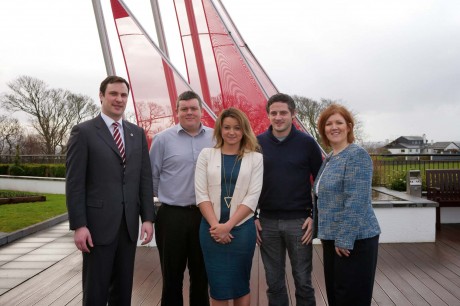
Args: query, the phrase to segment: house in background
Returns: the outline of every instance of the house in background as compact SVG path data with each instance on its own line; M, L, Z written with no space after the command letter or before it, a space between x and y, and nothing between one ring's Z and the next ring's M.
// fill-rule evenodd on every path
M393 141L382 147L387 150L392 154L416 155L423 154L432 154L455 155L460 155L460 142L456 141L438 142L433 142L429 143L426 139L426 135L424 133L423 136L401 136Z
M424 153L428 145L426 139L426 135L421 136L401 136L383 147L392 154L405 154L409 155L414 154L418 155L419 154Z
M426 153L433 154L459 154L460 152L460 142L435 142L437 143L432 143L427 149Z

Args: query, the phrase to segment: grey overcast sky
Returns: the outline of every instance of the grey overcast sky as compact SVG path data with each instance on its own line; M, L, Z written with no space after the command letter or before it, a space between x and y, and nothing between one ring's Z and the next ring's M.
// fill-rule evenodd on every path
M403 135L426 135L428 140L441 141L460 141L460 0L326 0L322 1L304 0L222 0L246 42L281 92L305 96L317 100L324 98L338 100L356 112L363 123L367 141L391 140ZM106 74L91 1L59 0L23 0L7 1L1 0L0 8L0 92L7 91L7 83L21 75L29 75L44 80L51 87L59 87L91 96L97 103L98 85ZM168 35L172 61L181 70L183 66L180 51L171 0L159 0L163 19ZM125 2L156 41L149 0L126 0ZM115 33L108 0L101 0L110 36L118 74L126 76Z

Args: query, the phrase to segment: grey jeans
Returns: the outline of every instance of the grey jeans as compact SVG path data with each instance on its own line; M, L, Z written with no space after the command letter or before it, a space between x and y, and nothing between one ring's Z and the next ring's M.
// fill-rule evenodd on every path
M286 250L290 259L295 286L296 306L315 306L316 304L311 280L312 264L312 244L306 245L302 245L301 238L305 232L302 228L305 218L289 220L283 220L260 218L260 222L262 229L261 235L262 241L260 249L266 275L266 279L268 287L267 291L267 295L269 302L269 306L288 306L289 304L285 278Z

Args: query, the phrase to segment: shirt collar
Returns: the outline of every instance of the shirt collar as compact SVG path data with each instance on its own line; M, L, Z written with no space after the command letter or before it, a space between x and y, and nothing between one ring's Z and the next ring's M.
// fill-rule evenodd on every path
M293 123L291 129L289 133L283 140L283 142L284 142L289 139L293 137L292 135L297 131L297 130L294 124ZM278 142L280 142L277 137L274 136L273 131L273 127L271 124L268 129L269 131L269 135L270 137Z
M121 128L121 130L123 126L122 123L122 119L121 119L117 121L114 120L102 112L101 111L101 116L105 123L109 129L110 130L114 122L118 122L119 124L119 128Z
M178 133L182 131L188 134L183 128L180 124L179 122L176 126L176 132ZM198 135L203 133L207 130L204 129L204 125L200 123L200 130L198 134Z

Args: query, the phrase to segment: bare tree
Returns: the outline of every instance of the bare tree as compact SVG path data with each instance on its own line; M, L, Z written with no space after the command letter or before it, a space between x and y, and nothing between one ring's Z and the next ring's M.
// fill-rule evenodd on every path
M11 112L21 111L29 115L32 127L34 128L42 140L43 146L42 153L49 154L54 154L60 149L61 153L65 153L65 148L64 144L72 126L90 117L95 116L99 109L94 103L92 99L86 96L72 93L70 91L61 89L49 89L47 84L41 80L28 76L22 76L7 84L11 91L10 93L3 94L0 100L4 108Z
M24 133L23 129L20 124L18 119L9 117L5 115L0 115L0 154L13 155L15 152L15 148L17 144L19 144L24 137Z
M300 121L304 124L307 129L311 134L323 147L327 152L327 148L324 147L322 143L321 138L319 131L317 127L317 121L322 111L332 104L337 103L343 104L345 106L341 101L336 101L331 99L327 99L321 98L319 102L312 99L301 96L293 95L293 98L296 104L297 111L297 115ZM364 136L363 127L362 123L359 119L359 115L351 109L350 111L353 116L355 121L354 134L357 142L362 143Z
M293 95L293 98L296 104L297 114L299 119L305 126L310 134L321 144L321 137L319 131L317 127L317 121L320 115L323 110L334 102L334 101L327 99L322 99L318 102L312 99L301 96Z
M40 136L36 134L28 134L21 140L20 145L21 151L20 149L20 154L27 155L38 155L43 153L43 146L42 141Z
M157 103L153 101L141 101L136 104L137 114L137 124L142 128L149 134L151 133L155 134L173 125L174 125L174 116L171 110L166 107L162 106Z

